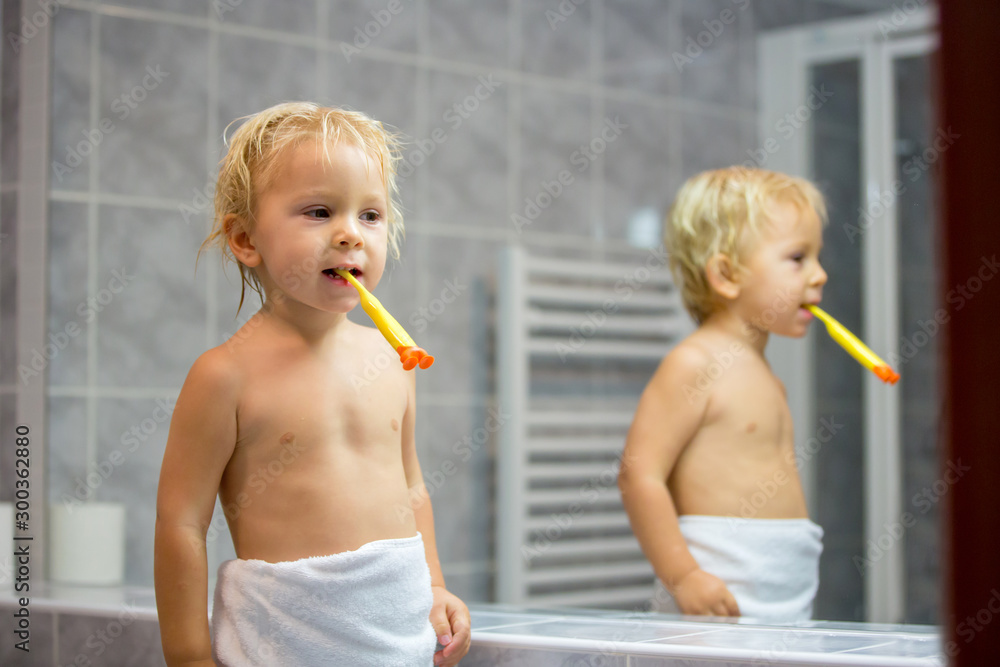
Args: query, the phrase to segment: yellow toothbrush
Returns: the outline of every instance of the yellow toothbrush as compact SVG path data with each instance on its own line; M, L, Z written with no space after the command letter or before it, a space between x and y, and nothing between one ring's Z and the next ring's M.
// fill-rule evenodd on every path
M890 384L894 384L901 378L896 372L861 341L842 325L819 307L811 304L806 304L805 307L824 323L830 336L860 363L873 372L883 381Z
M360 295L362 307L376 325L381 333L397 352L403 365L404 370L410 370L417 366L424 370L434 363L434 357L418 346L395 319L385 309L381 304L349 271L341 269L334 269L336 273L353 285Z

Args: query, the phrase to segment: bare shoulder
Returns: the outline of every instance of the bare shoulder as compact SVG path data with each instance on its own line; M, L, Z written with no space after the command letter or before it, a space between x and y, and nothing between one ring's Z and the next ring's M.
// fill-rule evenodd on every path
M242 381L242 372L238 357L235 353L224 344L206 351L198 357L192 366L185 381L184 390L202 392L217 396L216 400L236 396Z
M711 360L712 349L696 331L680 342L665 356L658 369L655 376L660 382L668 381L687 380L695 377L704 370Z

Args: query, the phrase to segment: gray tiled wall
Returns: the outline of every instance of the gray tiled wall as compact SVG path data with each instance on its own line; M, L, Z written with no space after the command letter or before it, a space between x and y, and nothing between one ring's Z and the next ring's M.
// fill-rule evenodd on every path
M698 170L742 161L756 142L754 39L760 29L860 11L830 2L756 1L691 64L679 70L671 56L700 25L734 4L727 0L650 2L606 0L583 3L562 21L551 20L559 1L521 0L475 3L414 0L363 48L346 56L339 41L350 44L384 2L244 0L219 16L216 2L149 0L144 2L90 3L61 8L54 21L52 160L64 160L68 149L106 117L115 126L92 155L51 186L50 325L60 327L123 266L135 276L54 362L50 368L51 501L56 502L86 474L87 451L99 459L120 444L121 434L151 416L156 399L173 400L188 367L202 350L220 343L256 309L251 300L234 320L238 295L231 266L226 280L213 254L194 259L211 214L201 194L213 179L228 121L284 99L305 98L362 109L409 134L408 160L422 162L401 184L408 231L401 262L393 263L377 294L401 323L439 359L431 371L419 374L418 443L425 472L437 471L454 453L453 444L482 425L494 398L492 371L492 298L504 278L496 275L496 253L501 243L583 248L624 243L629 217L643 206L664 212L682 179ZM475 601L492 598L492 441L461 464L463 469L434 492L439 547L446 575L457 593ZM124 501L128 507L128 583L149 585L152 573L152 507L167 428L161 424L96 492L97 499ZM518 235L510 219L561 169L575 169L572 153L598 136L607 119L627 125L534 223ZM123 118L112 101L141 83L149 67L168 74ZM437 299L449 282L463 285L456 300L418 335L419 310ZM418 144L440 126L447 137L429 153ZM216 560L232 553L225 533L213 545Z
M17 282L16 233L19 175L18 121L20 60L12 49L4 48L0 54L0 175L0 433L9 434L14 433L16 398L16 294ZM14 451L12 447L0 447L0 501L12 501L14 494L13 485L6 482L13 474ZM5 0L0 7L0 23L4 35L16 33L20 17L16 3Z

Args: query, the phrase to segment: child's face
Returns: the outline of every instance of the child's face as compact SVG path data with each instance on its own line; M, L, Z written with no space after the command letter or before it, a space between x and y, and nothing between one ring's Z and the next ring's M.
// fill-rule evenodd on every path
M801 337L806 333L812 314L804 308L804 304L818 304L822 297L822 288L828 277L820 264L819 255L822 245L822 227L818 217L810 207L802 210L788 202L776 202L758 238L752 240L745 260L740 293L734 304L745 321L758 330L794 337Z
M329 160L318 142L310 140L290 149L280 157L279 167L269 186L257 199L255 227L250 235L260 261L254 268L266 289L276 288L294 300L322 311L346 313L359 303L359 295L353 286L333 272L333 268L349 268L369 290L374 289L383 274L386 257L388 233L388 201L378 162L372 161L362 149L344 141L328 150Z

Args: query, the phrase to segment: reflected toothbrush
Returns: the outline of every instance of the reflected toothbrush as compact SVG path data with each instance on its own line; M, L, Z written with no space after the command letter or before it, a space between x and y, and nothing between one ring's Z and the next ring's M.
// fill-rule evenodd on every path
M360 295L362 307L376 325L381 333L397 352L403 365L404 370L410 370L418 366L422 369L430 368L435 358L416 345L414 341L373 295L348 271L343 269L334 269L336 273L353 285Z
M896 372L861 341L842 325L819 307L811 304L805 304L805 307L824 323L830 336L860 363L870 370L884 382L894 384L901 378Z

